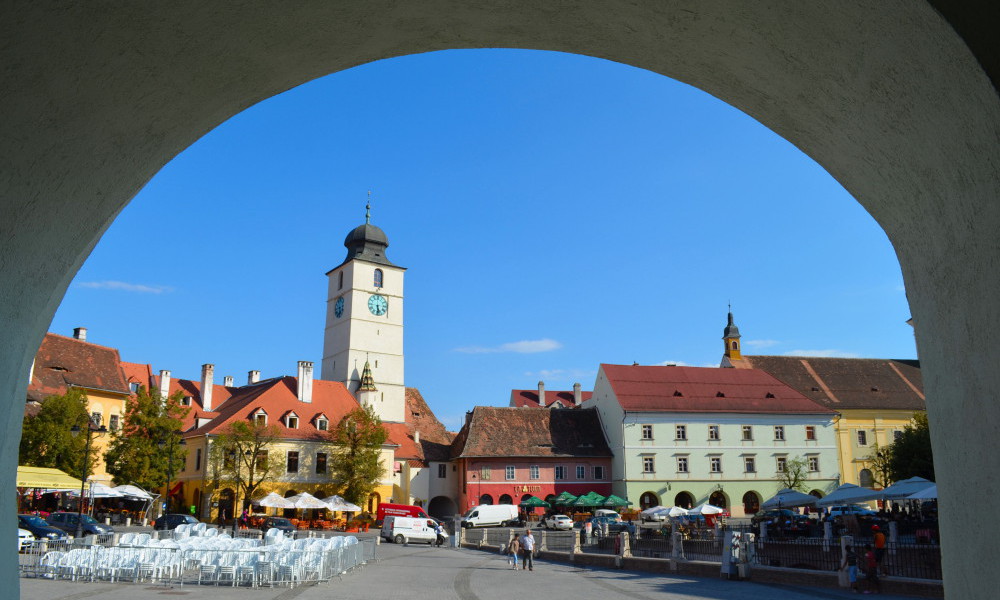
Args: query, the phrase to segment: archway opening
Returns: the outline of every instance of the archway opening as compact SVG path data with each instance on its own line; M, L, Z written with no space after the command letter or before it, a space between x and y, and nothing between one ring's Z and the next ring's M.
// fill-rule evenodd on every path
M674 505L681 508L688 509L693 508L694 504L694 497L688 492L684 491L679 493L675 495L674 500Z
M647 491L640 495L639 505L642 510L656 506L660 505L659 495L651 491Z
M761 499L759 495L754 491L749 491L744 494L742 499L744 514L747 515L752 515L759 512Z
M720 490L718 490L710 494L708 502L711 505L721 508L728 509L729 507L728 498L724 492Z

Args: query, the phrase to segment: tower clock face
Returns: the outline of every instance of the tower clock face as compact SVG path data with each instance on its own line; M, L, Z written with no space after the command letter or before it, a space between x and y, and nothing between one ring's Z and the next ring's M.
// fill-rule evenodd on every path
M335 306L335 315L338 319L343 315L345 302L343 297L339 297L336 301Z
M376 294L369 297L368 308L373 315L380 316L387 314L388 303L387 299L381 295Z

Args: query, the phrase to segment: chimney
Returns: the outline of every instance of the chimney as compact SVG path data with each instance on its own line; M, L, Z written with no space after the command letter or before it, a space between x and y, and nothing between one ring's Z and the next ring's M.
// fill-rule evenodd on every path
M201 388L202 406L203 410L208 411L212 411L212 395L214 384L214 364L202 364Z
M227 387L234 387L234 380L233 376L225 376L224 379L224 386Z
M260 371L256 370L252 370L248 372L248 386L260 382Z
M573 391L574 405L579 407L582 403L581 383L574 383L573 387Z
M415 430L414 433L414 440L415 444L419 445L420 443L420 434L419 430Z
M545 397L545 387L543 381L538 381L538 402L540 407L546 406Z
M312 403L313 379L313 370L314 364L310 361L298 361L297 396L299 401L305 403Z
M168 370L160 370L160 383L159 392L161 398L164 402L169 395L171 376L171 372Z
M86 342L87 338L87 329L84 327L78 327L73 329L73 337L78 340Z

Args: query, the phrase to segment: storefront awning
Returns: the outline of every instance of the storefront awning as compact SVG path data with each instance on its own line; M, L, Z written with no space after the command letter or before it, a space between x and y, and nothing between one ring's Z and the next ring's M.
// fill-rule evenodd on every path
M16 488L41 488L53 490L79 490L83 484L80 480L72 477L59 469L27 466L19 466L17 471Z

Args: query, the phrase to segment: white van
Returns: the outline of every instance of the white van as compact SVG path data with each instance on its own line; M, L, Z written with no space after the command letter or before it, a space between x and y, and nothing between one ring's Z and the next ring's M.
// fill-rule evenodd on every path
M497 526L515 526L520 524L518 507L510 504L501 504L499 505L479 505L470 509L462 518L462 528Z
M431 544L437 540L433 521L425 518L419 518L396 516L388 516L384 519L380 536L386 540L401 544L416 541L424 541Z

